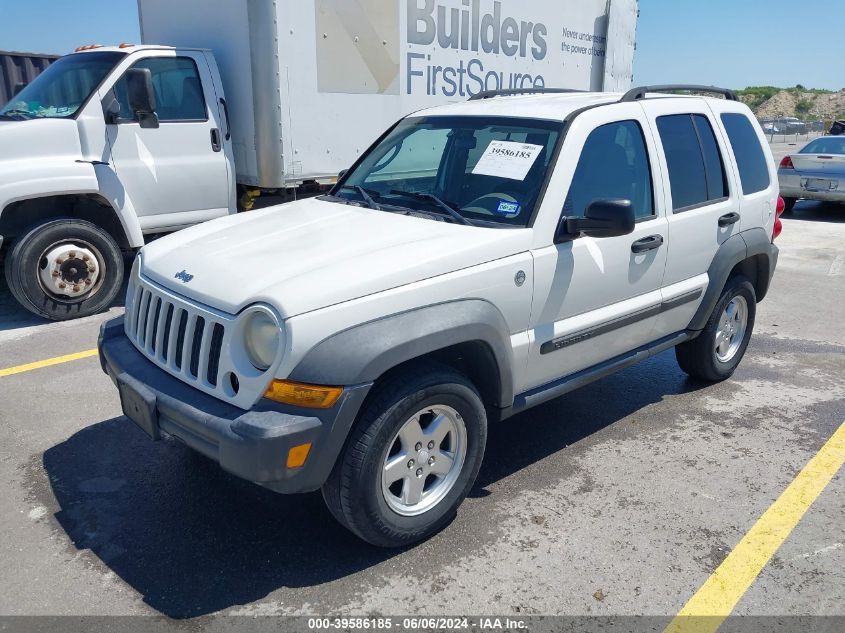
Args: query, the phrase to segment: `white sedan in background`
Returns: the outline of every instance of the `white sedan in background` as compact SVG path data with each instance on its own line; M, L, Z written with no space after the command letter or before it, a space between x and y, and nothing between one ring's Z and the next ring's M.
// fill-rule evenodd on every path
M780 193L786 203L785 212L791 211L798 199L809 199L845 203L845 136L824 136L810 142L796 154L785 156L779 166L778 172L780 187Z

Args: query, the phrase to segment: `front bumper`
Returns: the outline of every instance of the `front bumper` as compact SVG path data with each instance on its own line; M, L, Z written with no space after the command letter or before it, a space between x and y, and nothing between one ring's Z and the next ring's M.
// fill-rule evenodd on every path
M185 444L219 463L223 470L283 494L317 490L328 477L361 405L371 385L348 387L333 408L325 410L312 410L283 405L263 399L250 410L245 411L204 393L171 376L146 359L125 336L122 317L103 323L98 341L101 366L118 388L124 413L155 440L163 432L182 440ZM312 446L304 467L287 469L286 461L290 448L310 441Z

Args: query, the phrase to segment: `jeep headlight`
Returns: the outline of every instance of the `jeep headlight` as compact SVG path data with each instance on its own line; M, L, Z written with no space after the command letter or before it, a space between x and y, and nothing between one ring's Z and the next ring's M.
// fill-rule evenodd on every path
M277 321L268 313L262 310L254 310L247 315L243 330L244 346L249 360L254 367L261 371L266 371L273 363L276 358L281 342L281 329Z

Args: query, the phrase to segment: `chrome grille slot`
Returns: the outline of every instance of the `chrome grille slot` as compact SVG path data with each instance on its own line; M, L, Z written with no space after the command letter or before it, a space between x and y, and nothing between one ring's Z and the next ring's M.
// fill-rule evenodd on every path
M221 356L228 327L232 322L232 318L186 301L138 278L132 282L131 305L127 305L125 331L132 342L145 356L171 373L216 395L226 398L220 385L219 374L221 366Z

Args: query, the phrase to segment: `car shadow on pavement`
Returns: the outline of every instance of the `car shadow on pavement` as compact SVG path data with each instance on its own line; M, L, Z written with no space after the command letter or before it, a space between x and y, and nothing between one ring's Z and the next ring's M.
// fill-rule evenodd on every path
M673 350L669 350L618 373L609 376L498 424L490 426L484 461L475 486L469 496L485 496L484 487L584 439L605 428L631 416L649 418L643 410L669 396L692 392L706 387L709 383L691 380L678 367ZM556 472L550 475L557 480L566 473Z
M55 517L78 550L89 550L142 596L145 602L160 613L177 618L195 617L258 600L283 587L313 587L351 575L394 557L399 551L378 549L365 544L335 522L317 494L281 496L230 475L173 439L154 443L124 416L88 426L43 454L43 465L49 480L38 494L47 506L59 505ZM700 386L685 379L670 352L492 427L484 463L471 497L487 496L484 488L662 399L666 395L693 390ZM558 479L566 474L549 472L548 477Z
M845 204L830 203L807 200L799 200L791 213L785 215L783 219L834 223L845 223Z
M91 425L43 453L43 464L59 509L54 516L78 550L89 550L116 574L136 590L153 609L176 619L210 614L229 607L250 603L281 587L316 586L358 572L395 554L366 545L335 522L323 504L319 493L289 496L279 495L225 473L217 465L172 439L154 443L125 416Z

